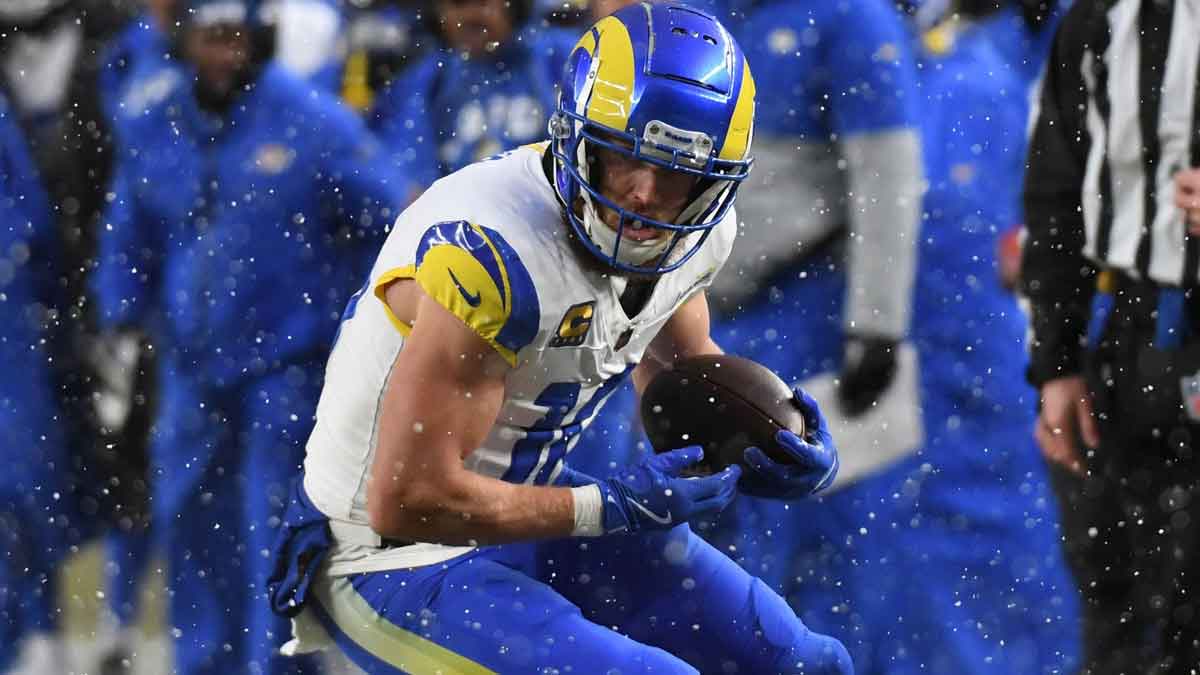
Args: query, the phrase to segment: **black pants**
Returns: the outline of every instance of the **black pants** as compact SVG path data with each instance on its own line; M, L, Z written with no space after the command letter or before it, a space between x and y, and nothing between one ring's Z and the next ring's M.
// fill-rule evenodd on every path
M1200 425L1190 420L1183 405L1180 378L1200 371L1200 329L1180 351L1164 352L1153 349L1155 290L1127 287L1117 293L1115 309L1100 347L1089 355L1086 371L1100 425L1101 445L1085 459L1088 475L1082 479L1055 467L1051 474L1063 511L1064 546L1083 599L1085 663L1081 671L1087 675L1200 674L1200 474Z

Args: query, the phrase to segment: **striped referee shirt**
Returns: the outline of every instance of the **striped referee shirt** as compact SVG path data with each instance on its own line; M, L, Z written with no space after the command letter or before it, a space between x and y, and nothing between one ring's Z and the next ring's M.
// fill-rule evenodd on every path
M1181 211L1174 205L1173 174L1181 168L1200 165L1200 95L1200 0L1078 0L1065 18L1056 36L1043 85L1026 173L1025 214L1028 231L1022 270L1023 286L1033 305L1034 338L1030 378L1035 383L1079 371L1079 358L1097 269L1110 268L1162 285L1190 287L1200 284L1200 241L1188 235Z

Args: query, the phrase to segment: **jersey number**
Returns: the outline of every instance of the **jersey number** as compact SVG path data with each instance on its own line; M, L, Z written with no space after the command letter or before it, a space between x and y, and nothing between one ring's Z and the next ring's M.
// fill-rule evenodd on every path
M579 382L550 384L535 400L535 404L547 408L547 413L527 430L527 435L513 446L511 464L502 479L514 483L527 483L541 460L541 465L533 479L533 484L545 484L564 457L573 438L579 434L595 415L605 400L612 395L627 378L635 366L629 365L623 372L604 381L589 400L572 415L570 422L563 424L569 414L575 409L583 386Z

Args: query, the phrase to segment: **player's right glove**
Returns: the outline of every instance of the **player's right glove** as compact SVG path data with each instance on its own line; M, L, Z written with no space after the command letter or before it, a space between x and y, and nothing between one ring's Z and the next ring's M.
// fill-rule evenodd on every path
M836 478L839 466L838 452L827 422L814 398L798 387L794 393L794 402L804 415L806 430L805 439L788 430L780 430L776 436L777 444L792 458L790 463L773 462L759 447L745 449L744 458L747 468L740 486L742 492L751 496L787 500L799 499L816 494L830 486Z
M720 472L707 476L695 478L681 478L682 470L703 459L703 450L697 445L662 453L651 455L632 465L622 468L613 478L597 479L564 466L555 483L574 488L576 503L576 536L591 536L671 528L694 517L719 513L735 498L741 467L733 464Z

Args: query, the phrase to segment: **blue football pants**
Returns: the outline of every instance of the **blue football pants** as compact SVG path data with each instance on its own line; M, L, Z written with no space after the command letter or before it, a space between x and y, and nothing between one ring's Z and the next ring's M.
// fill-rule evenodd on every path
M367 673L427 672L498 673L768 673L841 674L853 672L847 652L837 640L808 631L782 598L690 531L685 525L664 533L514 544L484 548L441 564L318 581L313 609L341 649Z
M284 509L289 482L299 470L320 386L308 373L321 372L315 367L270 374L218 395L180 374L179 368L163 368L162 412L152 444L155 541L161 545L167 563L168 611L174 639L175 671L181 675L256 673L267 675L316 672L313 659L289 659L277 653L289 633L287 622L271 613L264 589L272 565L268 554Z
M70 458L62 429L63 425L48 374L36 368L0 382L0 502L0 673L15 658L19 641L29 633L54 631L57 626L57 568L90 531L93 523L81 513L69 479Z

